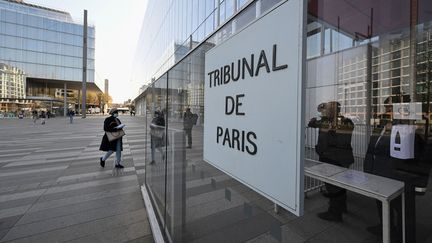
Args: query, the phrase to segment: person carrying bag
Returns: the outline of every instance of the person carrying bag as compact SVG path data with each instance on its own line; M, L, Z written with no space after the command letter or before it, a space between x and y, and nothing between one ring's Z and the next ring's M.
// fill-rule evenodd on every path
M119 120L116 117L115 119L115 123L117 126L113 127L118 130L112 132L106 131L105 134L106 134L109 141L110 142L114 141L124 136L125 134L124 129L123 131L124 124L120 124Z
M125 134L123 130L124 126L118 118L118 111L115 107L109 111L110 116L105 119L104 124L104 129L105 133L102 140L99 150L108 152L102 157L100 157L100 166L105 168L105 162L115 151L116 155L115 168L125 168L121 163L121 151L123 150L122 143L122 138Z

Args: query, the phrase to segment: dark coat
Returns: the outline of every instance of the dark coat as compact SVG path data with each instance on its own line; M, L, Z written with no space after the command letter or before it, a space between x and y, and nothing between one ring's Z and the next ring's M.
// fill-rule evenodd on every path
M309 127L319 128L318 141L315 148L318 155L320 161L328 163L345 167L349 167L353 162L354 164L354 159L351 144L352 133L354 128L354 124L350 119L339 116L338 119L338 123L337 127L333 128L328 118L324 117L320 120L313 119L309 123Z
M165 120L163 116L164 115L156 117L151 121L150 128L151 130L151 142L156 148L165 146L167 143L166 144L165 127ZM152 134L154 132L159 134L163 134L162 137L157 137L153 135Z
M190 112L185 112L183 116L183 126L185 130L189 130L193 128L193 124L194 126L196 123L197 115Z
M107 117L104 122L104 131L107 132L114 132L118 130L115 127L122 123L121 122L118 118L114 118L113 116L109 116L111 117ZM111 150L112 151L116 151L116 146L117 140L111 141L111 143L108 139L106 134L104 134L99 150L103 151L107 151ZM121 147L121 151L123 151L122 140L122 138L120 138Z
M390 135L391 131L386 131L381 137L382 128L378 128L374 130L370 140L364 163L364 169L366 172L405 182L406 185L422 187L426 187L428 182L429 173L431 168L432 159L428 158L428 154L426 142L420 134L416 132L414 143L414 159L406 159L406 160L394 158L390 156Z
M429 172L431 168L430 150L423 136L416 132L414 142L414 159L401 159L395 158L390 156L391 136L391 129L383 131L384 127L377 127L371 136L367 152L364 163L364 171L370 173L404 182L405 202L405 216L406 230L405 234L407 242L416 242L415 235L416 219L416 205L415 200L416 194L415 187L425 188L427 187ZM396 212L401 215L400 205L395 205L391 204L392 212ZM391 223L397 225L401 228L400 218L398 218L396 223ZM396 235L395 237L401 238L401 235ZM396 218L392 216L392 219Z

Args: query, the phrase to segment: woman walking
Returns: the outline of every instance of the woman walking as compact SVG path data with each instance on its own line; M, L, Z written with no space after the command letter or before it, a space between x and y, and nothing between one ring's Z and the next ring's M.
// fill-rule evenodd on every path
M121 160L121 151L123 150L122 143L122 136L116 139L111 141L109 141L107 134L108 133L118 132L122 130L123 126L120 126L121 122L118 118L118 111L115 107L109 111L110 116L105 119L104 124L104 129L105 133L102 139L101 145L99 150L108 152L104 156L100 158L100 166L103 167L105 166L105 162L110 156L112 154L116 151L116 157L115 168L124 168L124 166L120 164Z

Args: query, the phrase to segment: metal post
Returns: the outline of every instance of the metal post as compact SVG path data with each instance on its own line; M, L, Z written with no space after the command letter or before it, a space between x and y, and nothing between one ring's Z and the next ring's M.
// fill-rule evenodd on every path
M256 17L259 17L261 14L261 0L257 0L256 3Z
M368 143L371 135L372 130L371 127L371 119L376 117L372 117L372 112L373 112L372 108L373 106L377 106L379 104L372 104L372 81L373 83L372 76L372 47L371 43L368 43L367 48L367 58L366 63L367 69L366 85L365 83L366 89L366 108L365 112L366 112L365 116L366 132L365 136L366 138L366 147Z
M189 50L192 50L193 46L193 40L192 35L190 35L189 40L190 41L189 46Z
M329 52L332 53L333 51L333 31L330 27L329 32L330 35L329 40L330 48Z
M82 86L82 108L81 110L82 114L82 118L86 118L86 89L87 69L87 10L84 10L84 16L83 35L83 67Z
M235 17L232 21L232 33L236 33L237 29L237 20ZM232 1L233 6L232 4L232 6L234 10L234 11L233 15L237 13L238 11L237 0L236 0Z
M411 101L409 102L416 102L417 100L416 90L417 82L416 77L417 79L417 55L416 51L417 45L417 34L418 12L418 0L411 0L410 3L410 95ZM399 95L402 95L402 91L401 89L401 94ZM404 100L403 102L408 102Z
M218 26L219 28L220 22L220 8L221 0L217 0L216 3L217 4L216 9L216 26L215 30Z
M426 83L427 85L426 112L425 110L427 116L426 120L425 131L425 138L428 139L429 135L429 130L430 130L429 126L430 122L430 107L431 99L430 101L431 93L431 77L432 79L431 70L431 54L429 48L429 46L431 38L430 29L428 29L427 40L426 44L427 50L426 48L427 54L427 79Z
M406 227L405 221L406 217L405 206L405 192L402 192L401 197L402 205L401 203L402 219L402 242L405 243L406 241L406 235L405 231Z
M81 90L78 90L78 103L77 116L80 112L81 107L80 109L81 101L80 103L81 96Z
M325 29L324 24L321 24L321 34L320 49L320 54L321 56L324 55L325 51Z
M373 100L372 99L372 93L373 81L372 70L373 62L372 64L373 52L372 45L370 39L369 42L367 46L366 63L367 68L366 87L366 112L365 116L366 126L366 139L364 147L365 145L367 148L372 131L371 126L371 118L375 118L375 116L372 117L372 113L373 111L372 107L375 106L376 108L379 104L372 104ZM373 8L371 8L370 17L370 27L369 29L368 38L371 39L373 35L373 18L374 14L373 12Z
M389 202L385 200L383 200L382 203L382 223L383 228L382 235L383 243L390 243L390 209Z
M67 84L68 83L64 82L64 115L66 118L67 114Z
M152 107L151 114L149 115L153 116L155 111L156 111L156 103L155 105L156 101L155 84L155 78L153 78L151 79L152 95ZM152 116L151 118L153 118Z

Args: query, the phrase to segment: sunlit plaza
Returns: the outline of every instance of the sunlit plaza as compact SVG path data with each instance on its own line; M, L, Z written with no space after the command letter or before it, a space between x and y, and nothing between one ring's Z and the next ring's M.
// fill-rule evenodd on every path
M107 162L105 168L100 168L99 159L103 154L99 149L103 131L103 116L83 118L77 117L71 125L68 119L61 118L49 119L41 126L41 118L34 123L32 119L0 119L0 133L2 137L0 144L0 242L7 242L141 242L153 242L147 215L141 195L139 178L144 168L142 130L142 119L125 117L119 118L128 125L128 138L124 139L123 161L126 168L119 170L113 168L114 160L113 155Z

